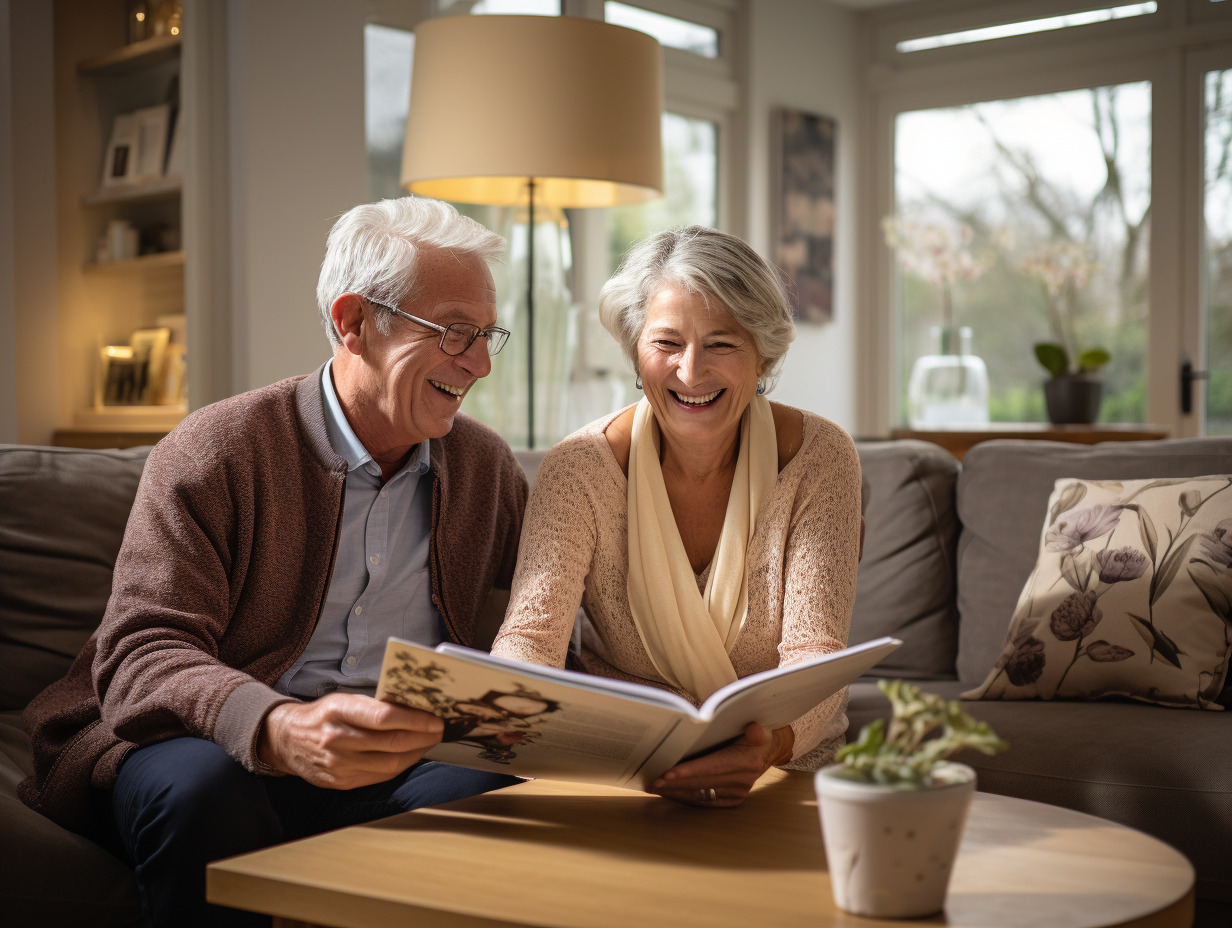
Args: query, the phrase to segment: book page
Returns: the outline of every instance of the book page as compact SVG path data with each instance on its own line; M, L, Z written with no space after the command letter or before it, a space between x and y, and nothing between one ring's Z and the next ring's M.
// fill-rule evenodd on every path
M449 642L444 642L436 646L437 653L447 654L488 666L505 666L522 675L537 679L558 682L594 692L608 693L666 708L700 718L697 708L687 701L671 691L642 684L544 665L527 663L495 655Z
M465 767L522 776L624 785L677 725L682 715L673 709L589 687L579 687L568 679L526 672L544 668L496 659L481 661L443 649L436 651L391 637L388 643L376 698L427 711L445 720L443 741L426 754L429 759Z
M773 729L787 725L821 703L869 669L901 644L901 640L884 637L806 662L751 675L718 690L702 704L701 713L710 722L687 752L688 756L702 752L738 736L751 721Z

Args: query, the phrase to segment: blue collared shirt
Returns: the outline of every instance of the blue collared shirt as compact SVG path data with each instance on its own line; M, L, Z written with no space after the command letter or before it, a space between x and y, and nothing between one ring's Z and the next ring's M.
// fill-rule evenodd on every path
M331 363L326 364L322 375L327 433L332 447L348 464L341 528L335 564L324 609L304 653L275 686L280 691L309 700L337 690L372 694L378 678L387 637L394 635L431 647L443 640L441 616L432 602L428 562L431 517L432 473L427 439L413 450L407 462L382 486L380 467L356 436L345 417L332 384Z

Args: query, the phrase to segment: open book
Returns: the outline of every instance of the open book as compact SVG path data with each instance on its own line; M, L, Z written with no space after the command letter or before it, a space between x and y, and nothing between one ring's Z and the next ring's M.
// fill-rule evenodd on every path
M750 721L772 728L784 727L834 694L902 643L896 639L884 637L806 662L750 675L716 691L698 708L667 690L567 670L512 661L448 643L429 649L394 637L388 640L376 698L431 712L445 721L444 740L425 755L430 759L465 767L523 776L587 782L641 789L678 762L737 738Z

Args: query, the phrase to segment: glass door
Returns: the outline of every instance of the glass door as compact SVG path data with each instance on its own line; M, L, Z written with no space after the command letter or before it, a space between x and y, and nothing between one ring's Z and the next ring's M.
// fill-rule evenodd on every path
M1210 435L1232 435L1232 54L1224 53L1228 66L1216 69L1202 68L1202 144L1201 203L1202 227L1200 313L1196 326L1198 338L1193 360L1182 371L1182 407L1189 405L1204 426L1203 433Z

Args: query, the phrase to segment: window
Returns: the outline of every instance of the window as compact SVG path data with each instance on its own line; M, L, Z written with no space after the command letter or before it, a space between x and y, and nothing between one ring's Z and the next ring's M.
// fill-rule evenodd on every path
M1232 70L1209 71L1205 76L1205 161L1204 196L1206 288L1205 293L1205 370L1209 372L1206 388L1206 422L1208 435L1232 435Z
M718 125L714 121L666 112L662 121L662 139L664 159L665 193L663 198L639 206L614 208L607 211L609 271L615 270L629 246L651 232L691 224L714 226L718 223L717 197L718 141Z
M1050 31L1126 18L1148 15L1157 12L1157 2L1144 2L1033 19L905 40L897 43L896 50L905 53L965 44L988 41L995 39Z
M1113 356L1105 372L1101 421L1144 422L1146 410L1147 293L1151 195L1150 168L1151 84L1141 82L899 114L895 126L895 188L898 216L918 228L947 230L951 243L966 239L966 263L950 288L955 323L973 330L973 352L987 363L990 382L990 418L994 421L1044 421L1045 413L1040 385L1045 373L1029 347L1038 342L1060 342L1074 361L1081 351L1100 346ZM921 272L903 271L900 290L900 383L905 385L914 359L935 352L929 329L942 321L945 286Z
M731 6L726 0L671 3L671 12L691 16L696 11L699 22L667 15L639 6L608 2L601 6L609 21L652 34L670 49L665 58L667 109L663 121L666 196L641 206L604 210L570 210L569 215L536 208L535 447L545 447L586 422L637 399L632 377L614 341L598 325L596 295L631 243L654 230L695 223L717 226L722 220L721 172L726 121L735 109L737 96L728 61L723 59L722 36ZM414 36L410 31L372 24L365 29L366 115L370 193L374 198L404 195L399 183L403 134L409 99ZM514 446L526 445L526 352L516 333L491 374L470 390L465 409L499 430ZM458 209L508 238L512 257L496 285L502 298L502 317L515 331L520 321L516 317L526 283L524 261L527 244L524 210L457 204ZM587 1L575 11L571 0L534 0L459 0L438 4L439 15L498 13L580 14L601 8ZM566 281L568 290L548 286L554 280ZM687 87L687 94L673 93L676 86Z
M906 420L904 380L914 355L929 350L927 326L938 321L940 298L923 275L899 266L877 222L898 212L945 226L952 234L967 225L979 278L954 285L955 314L974 329L974 350L988 362L992 419L1042 421L1044 369L1033 358L1032 346L1052 334L1041 282L1023 263L1032 251L1051 244L1055 261L1067 260L1081 245L1088 278L1072 285L1080 342L1099 343L1111 353L1099 421L1156 425L1177 437L1232 431L1232 352L1232 253L1232 180L1226 175L1225 140L1232 137L1232 2L1169 0L1152 13L905 54L896 48L903 40L983 29L1004 6L992 4L924 4L869 12L864 77L869 92L869 182L862 195L859 249L868 257L859 279L871 310L859 319L858 430L883 435ZM1021 0L1012 8L1017 20L1044 19L1076 8L1051 0ZM1199 376L1186 409L1181 372L1189 362Z
M410 94L411 64L414 45L414 32L372 24L365 26L365 124L369 179L369 195L372 200L402 196L400 173L406 118Z
M612 0L604 2L604 17L607 22L641 31L650 34L666 47L688 51L706 58L717 58L719 54L719 33L716 29Z

